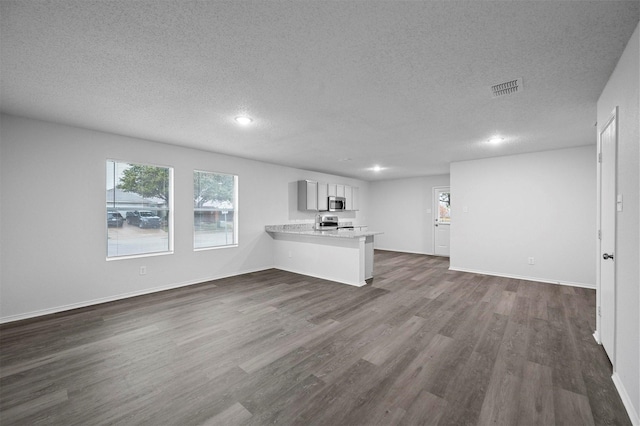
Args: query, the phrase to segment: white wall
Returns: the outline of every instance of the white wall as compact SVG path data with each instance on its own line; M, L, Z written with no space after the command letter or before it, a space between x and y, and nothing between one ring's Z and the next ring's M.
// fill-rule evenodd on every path
M575 148L462 162L451 163L452 220L451 229L451 269L565 284L595 287L595 258L596 146ZM528 257L534 257L535 265L528 265Z
M636 424L640 424L640 275L640 155L639 151L640 137L640 110L639 106L640 90L640 44L639 25L636 29L597 103L597 120L599 124L604 124L614 108L618 105L618 146L617 193L623 195L623 211L617 213L617 220L615 261L616 269L615 360L614 380L632 420Z
M0 323L142 293L273 267L272 239L264 230L264 225L314 219L313 213L297 212L295 182L300 179L313 179L360 186L361 211L340 214L358 223L366 219L368 182L279 166L154 142L3 115L0 119L0 262ZM175 202L175 252L171 255L106 261L105 196L105 159L174 166ZM192 173L196 169L239 174L239 247L194 252L192 246ZM140 266L147 266L147 275L139 275Z
M434 229L433 200L433 186L449 186L449 175L440 175L415 178L370 182L370 190L369 229L385 233L375 237L375 248L379 249L424 254L433 254L433 233ZM431 213L426 212L430 209Z

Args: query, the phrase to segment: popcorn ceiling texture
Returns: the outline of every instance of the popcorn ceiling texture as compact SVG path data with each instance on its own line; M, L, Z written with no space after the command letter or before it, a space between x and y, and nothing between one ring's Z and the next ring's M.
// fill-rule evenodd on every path
M591 144L595 144L595 103L638 21L638 1L595 2L375 1L313 2L287 1L59 1L5 1L1 2L1 107L3 112L302 168L369 180L448 173L449 162ZM526 90L513 96L491 99L490 85L522 76ZM242 112L254 117L250 127L239 128L232 119ZM502 147L488 146L484 142L497 131L509 142ZM388 168L376 175L367 169L377 163ZM348 163L338 161L346 156L353 159Z

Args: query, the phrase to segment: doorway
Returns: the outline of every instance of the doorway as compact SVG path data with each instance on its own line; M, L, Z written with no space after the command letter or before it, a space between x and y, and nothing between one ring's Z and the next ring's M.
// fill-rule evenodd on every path
M617 152L617 106L598 134L599 149L598 154L598 164L599 208L598 213L599 233L597 276L597 332L596 339L601 343L611 362L615 372L615 349L616 329L615 325L616 299L615 257L616 241L616 215L617 207L616 184Z
M451 213L451 198L450 187L433 187L434 217L433 248L433 255L450 257L450 235Z

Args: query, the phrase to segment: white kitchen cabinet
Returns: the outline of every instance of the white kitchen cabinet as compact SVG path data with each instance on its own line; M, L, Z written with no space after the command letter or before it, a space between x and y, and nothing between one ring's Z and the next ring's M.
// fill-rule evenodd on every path
M352 191L352 195L351 210L356 211L360 210L359 209L359 188L357 187L352 187L351 190Z
M318 182L314 181L306 180L298 181L298 209L304 211L318 211Z
M317 193L317 205L319 211L328 211L329 208L328 203L328 184L326 183L318 182Z
M352 196L352 187L344 184L345 210L349 211L353 210L353 206L352 201L353 201Z
M298 182L298 210L305 211L328 211L328 197L333 196L341 197L345 198L346 203L345 210L350 211L355 211L359 210L359 188L341 184L327 183L308 180L302 180Z

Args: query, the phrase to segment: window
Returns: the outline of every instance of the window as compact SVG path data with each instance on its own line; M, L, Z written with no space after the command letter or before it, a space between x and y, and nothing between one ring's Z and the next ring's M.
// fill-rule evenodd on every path
M447 192L440 191L438 194L438 215L437 222L442 223L451 223L451 207L450 203L451 197L450 192L446 191Z
M164 253L172 252L173 248L172 240L171 197L173 169L168 167L154 166L106 160L106 215L107 237L107 258Z
M237 245L237 186L238 177L234 175L224 174L202 171L194 171L194 249L198 249L229 246Z

